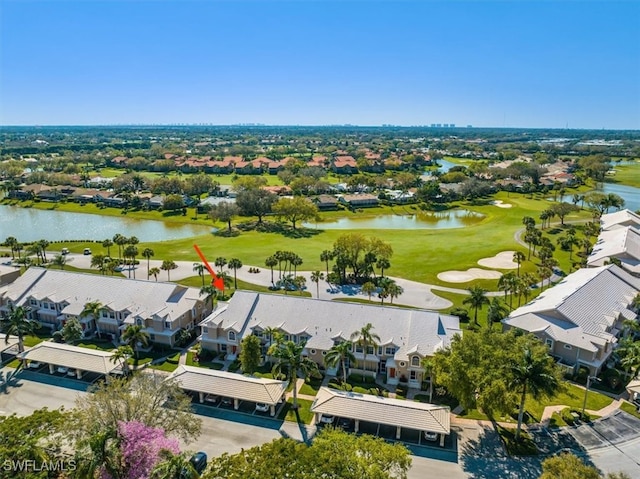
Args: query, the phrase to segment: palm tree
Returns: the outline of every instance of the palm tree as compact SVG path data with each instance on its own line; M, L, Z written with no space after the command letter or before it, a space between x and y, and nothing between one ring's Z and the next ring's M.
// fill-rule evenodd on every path
M110 247L114 245L114 242L110 239L106 238L102 243L102 246L107 249L107 256L110 257Z
M270 268L271 272L271 280L272 286L274 283L274 272L273 268L278 264L278 260L273 255L266 258L265 262L265 266Z
M150 338L148 333L143 330L142 326L136 325L129 325L124 331L122 335L122 340L129 346L133 348L134 354L134 366L137 367L139 358L139 354L138 347L140 343L144 347L148 346Z
M138 253L138 248L135 246L130 244L125 248L123 253L124 257L130 259L130 265L128 271L128 277L131 278L131 272L133 269L133 276L135 280L135 259Z
M150 260L150 258L154 256L154 250L150 248L146 247L142 252L142 256L147 259L147 271L148 269L147 279L149 278Z
M499 299L495 296L491 301L488 307L487 318L487 324L490 329L493 327L493 324L498 322L505 318L508 315L509 311L508 307Z
M153 267L148 271L149 276L154 276L156 282L157 282L158 274L160 274L160 269L157 267Z
M15 255L16 247L19 243L17 239L12 236L8 236L10 237L7 237L4 243L7 247L10 247L11 251L12 259L15 259Z
M164 260L160 268L161 269L166 271L168 276L168 281L170 281L170 271L178 268L177 264L174 261L170 260Z
M214 262L214 265L219 268L219 272L221 273L222 272L222 268L227 264L227 262L226 258L222 257L217 257Z
M37 243L42 255L43 262L46 263L47 261L46 253L46 249L50 244L49 240L44 239L40 239Z
M266 335L269 339L269 346L270 346L275 342L277 342L282 335L282 334L278 328L274 327L268 327L263 330L263 335Z
M353 349L353 343L350 341L343 341L336 344L328 350L324 360L325 364L330 367L335 367L340 363L342 370L343 381L346 382L347 378L347 362L352 363L356 363L356 358L352 351Z
M121 367L124 376L128 376L129 370L128 358L132 356L133 352L132 348L128 345L124 345L119 347L114 351L112 356L110 357L110 361L114 363L114 364L119 363Z
M392 266L387 258L380 258L377 260L376 267L381 270L380 271L380 276L384 278L384 270L389 268Z
M368 347L371 346L374 350L378 345L380 338L377 334L372 332L373 326L371 323L368 323L359 330L352 333L350 339L363 348L363 368L366 373L367 367L366 360L368 351Z
M317 293L317 298L319 298L319 282L324 279L324 273L318 270L312 272L310 277L312 282L316 283Z
M398 298L404 291L404 289L394 281L392 279L392 282L388 285L387 290L388 293L390 298L390 303L393 304L393 300L394 298Z
M10 336L16 336L18 339L18 353L24 352L24 337L28 335L34 335L39 328L38 324L34 321L28 319L29 309L23 306L10 306L8 317L2 321L4 324L5 344L9 343Z
M463 300L463 304L468 305L474 309L474 322L477 326L478 323L477 320L478 310L482 308L482 305L489 304L489 300L486 296L487 290L484 289L478 286L473 286L468 289L470 295Z
M517 274L519 277L520 273L520 267L522 262L526 260L526 255L523 253L519 251L515 251L513 255L513 261L517 263Z
M293 391L293 402L292 409L298 409L296 379L300 377L305 380L310 377L320 377L318 366L315 362L303 354L306 342L296 343L292 341L278 341L269 348L268 354L277 360L272 369L274 377L284 374L288 381L294 384Z
M371 297L372 295L377 289L376 285L373 282L369 281L367 282L366 282L362 285L361 290L363 293L368 295L369 301L371 301Z
M303 264L303 261L301 257L296 254L295 254L291 256L290 264L295 267L294 268L294 276L298 275L297 274L297 267Z
M228 267L234 271L234 288L237 289L237 270L241 268L243 266L242 262L239 259L235 258L231 258L228 263Z
M521 387L521 396L519 408L517 429L514 440L519 441L523 417L525 401L528 393L536 400L546 396L551 396L555 394L561 386L558 378L557 367L550 356L546 354L534 355L530 349L526 348L520 362L510 368L513 376L510 386L515 389Z
M98 327L98 323L101 312L104 308L103 304L99 301L94 301L85 303L84 307L79 316L80 317L84 317L91 316L95 322L96 330Z
M432 403L434 386L435 380L434 363L432 357L424 357L421 362L421 366L423 367L425 375L429 376L430 380L429 393L429 403Z
M328 250L323 250L320 256L320 260L325 262L326 266L326 274L328 277L329 273L329 261L333 259L334 258L334 254L332 251Z
M205 303L209 301L211 302L211 309L213 309L214 301L216 299L217 295L217 289L215 288L211 285L205 285L201 287L199 295L201 296L205 295Z
M59 267L62 271L63 270L66 264L66 256L64 255L56 255L52 261L52 264Z
M203 287L205 286L204 275L205 267L203 263L193 263L193 271L198 273L197 274L201 277Z
M118 259L120 260L122 257L122 247L126 244L127 244L128 240L126 237L118 233L114 235L113 239L113 243L117 245L118 247Z
M160 460L153 468L150 475L150 479L164 479L169 478L192 479L198 479L200 476L194 467L190 460L190 455L187 453L173 454L167 450L161 450L159 454Z
M625 371L631 372L632 377L636 377L640 372L640 341L632 341L631 338L625 338L620 341L620 345L617 350L617 353L620 357L620 364Z
M106 259L105 255L101 254L96 254L91 257L90 267L98 269L101 273L101 274L105 274L105 259Z

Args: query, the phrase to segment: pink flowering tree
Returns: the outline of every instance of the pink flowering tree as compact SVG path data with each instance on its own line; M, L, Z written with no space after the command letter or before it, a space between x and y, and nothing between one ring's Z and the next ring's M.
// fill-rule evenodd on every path
M167 438L163 429L151 427L137 421L124 422L119 420L118 427L119 448L122 459L123 473L120 477L124 479L148 479L154 467L163 460L162 451L167 451L175 455L180 453L178 441L175 439ZM104 471L100 476L104 479L116 479Z

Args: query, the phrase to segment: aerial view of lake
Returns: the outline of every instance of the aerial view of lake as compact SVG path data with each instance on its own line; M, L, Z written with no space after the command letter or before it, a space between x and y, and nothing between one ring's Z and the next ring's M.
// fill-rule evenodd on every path
M50 241L63 240L101 240L112 237L117 233L127 236L136 236L142 241L148 242L177 239L201 235L211 232L212 228L204 226L195 226L159 221L134 219L125 217L117 217L59 211L52 211L18 207L6 205L0 205L0 242L9 236L15 237L21 242L29 242L45 238Z
M414 215L393 215L389 214L365 218L342 218L332 221L313 223L304 223L304 226L311 228L326 229L438 229L459 228L475 224L482 220L484 215L461 209L447 211L427 213L422 213Z

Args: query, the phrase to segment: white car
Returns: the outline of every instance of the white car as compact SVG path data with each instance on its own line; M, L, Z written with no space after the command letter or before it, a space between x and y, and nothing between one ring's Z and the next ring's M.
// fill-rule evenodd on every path
M438 433L426 431L424 431L423 434L425 439L428 441L434 442L438 440Z
M264 403L257 403L255 407L255 410L259 412L269 412L270 407L268 404Z
M214 403L218 402L219 398L217 395L209 394L207 394L204 398L205 401L207 402Z
M61 366L57 368L57 372L61 374L67 374L69 371L70 370L66 367Z
M30 363L29 361L28 367L32 369L37 369L41 367L42 365L42 364L36 361L31 361Z
M323 424L333 424L334 420L334 416L328 415L321 415L320 422Z

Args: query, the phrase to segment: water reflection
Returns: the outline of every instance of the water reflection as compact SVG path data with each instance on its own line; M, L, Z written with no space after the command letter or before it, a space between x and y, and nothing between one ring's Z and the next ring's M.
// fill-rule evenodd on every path
M391 215L389 214L366 218L341 218L334 221L330 221L314 223L304 223L308 227L322 229L407 229L411 230L418 229L442 229L459 228L476 224L484 218L484 215L462 209L457 209L440 212L426 212L413 215Z

